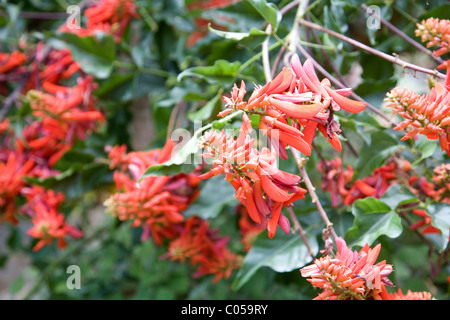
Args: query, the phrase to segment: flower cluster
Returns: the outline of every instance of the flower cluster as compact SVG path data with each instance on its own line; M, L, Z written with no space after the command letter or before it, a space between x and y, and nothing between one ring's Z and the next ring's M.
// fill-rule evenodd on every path
M197 198L200 191L198 187L200 180L197 172L185 174L181 173L174 176L151 176L140 179L148 167L168 160L171 157L175 144L169 139L164 148L147 151L126 152L126 146L108 147L110 163L110 168L115 169L113 177L118 191L105 201L106 211L122 220L131 220L133 227L143 227L143 232L140 240L145 241L150 235L154 242L159 245L168 244L168 252L162 257L181 262L189 261L191 265L196 267L195 277L214 273L214 281L229 277L233 269L237 268L239 261L238 256L230 252L226 246L228 239L217 236L217 231L209 228L207 221L195 216L186 219L181 213Z
M88 134L94 130L104 117L97 107L92 93L96 86L92 77L84 74L77 63L73 60L69 50L57 50L45 47L43 42L38 42L35 46L21 45L23 52L17 50L10 54L4 53L0 54L0 66L4 72L0 80L0 88L5 94L9 94L11 88L3 85L3 81L10 83L17 82L15 90L20 90L31 107L31 115L18 136L7 119L0 123L0 210L2 214L1 220L15 224L19 222L15 213L25 214L31 218L33 227L26 233L39 240L33 250L39 250L44 246L52 243L54 239L58 239L58 247L65 248L65 235L77 238L81 237L81 231L65 222L65 217L59 208L65 194L56 195L54 191L34 186L26 178L39 178L44 179L59 173L54 167L61 158L77 141L86 139ZM61 85L65 79L77 80L74 86ZM21 199L25 199L26 203L22 204Z
M70 87L61 86L50 83L44 82L43 87L45 91L29 90L27 95L32 110L32 114L38 119L23 131L25 146L29 148L32 155L48 161L49 166L53 166L73 145L78 140L86 140L87 134L96 129L98 123L104 120L103 114L96 108L92 93L96 86L91 75L84 78L79 78L77 85Z
M218 236L218 230L210 229L207 221L195 216L186 219L184 223L179 226L177 238L170 242L167 253L162 257L167 258L173 261L178 261L182 262L189 261L191 266L198 267L192 277L199 277L210 274L215 275L211 282L215 283L223 278L229 278L233 270L238 268L241 263L241 258L236 254L231 252L227 247L228 237L222 237Z
M284 232L288 233L290 228L289 220L281 212L283 207L289 206L295 201L304 197L306 190L298 186L300 180L299 176L280 170L276 167L277 154L265 146L261 151L254 147L255 139L250 137L249 133L252 129L249 119L244 113L243 120L238 138L228 137L224 132L210 131L206 132L200 140L199 145L204 152L201 156L206 159L212 158L213 169L199 176L203 180L221 174L225 174L225 179L236 189L236 197L246 208L251 219L263 228L267 228L270 239L275 235L278 225L282 228Z
M316 259L313 264L300 269L302 276L306 278L314 286L323 290L314 300L431 300L433 296L428 292L412 292L409 290L405 296L399 288L398 293L388 293L386 287L394 286L388 277L393 271L393 267L384 260L375 264L381 249L381 244L377 244L373 249L367 244L358 251L352 251L343 239L339 237L335 239L337 250L336 254L330 253L320 258Z
M439 139L441 149L450 155L450 62L449 59L438 66L439 69L447 69L447 74L444 86L437 81L428 94L420 95L409 89L396 87L387 93L385 100L387 102L386 107L392 108L392 114L396 113L405 119L393 129L401 131L406 130L407 132L401 140L406 140L412 138L417 134L423 134L429 139L435 140ZM450 20L430 18L418 24L415 32L416 36L420 36L422 41L426 43L427 47L439 46L439 49L433 51L434 56L438 57L450 52Z
M450 164L442 164L434 168L433 172L434 174L429 182L426 177L422 176L421 177L413 176L409 177L409 183L413 192L420 198L428 197L429 198L436 202L450 203Z
M209 30L208 27L210 24L212 28L220 30L228 30L219 22L232 22L232 19L224 16L219 16L213 20L204 18L201 16L195 18L194 22L195 26L195 30L191 33L186 41L186 46L189 48L193 47L195 44L208 34ZM186 8L189 10L198 10L203 13L209 10L222 8L231 4L242 0L195 0L188 3Z
M33 46L23 42L19 48L11 53L0 52L0 92L6 96L11 90L6 85L23 81L21 91L24 95L30 90L41 90L43 83L49 83L56 84L60 83L64 80L70 78L78 72L81 74L81 70L79 64L73 60L71 53L68 49L63 49L59 50L46 47L42 41Z
M288 157L286 149L289 145L307 156L311 155L312 141L318 129L337 151L341 151L341 145L338 136L340 129L338 123L333 120L333 112L343 109L350 112L361 112L367 104L352 100L346 97L352 93L352 89L333 90L328 79L319 80L310 59L302 65L298 55L293 55L291 62L292 69L284 68L274 79L263 86L257 86L248 99L244 100L247 91L243 80L239 88L235 83L230 97L224 96L225 110L219 113L220 118L237 110L244 111L242 124L237 138L227 136L224 132L207 131L200 140L199 147L204 151L201 157L212 160L213 169L199 177L206 179L219 174L225 174L227 180L236 189L236 197L246 209L252 220L263 228L267 228L269 238L273 238L279 225L286 234L290 229L290 222L281 212L283 207L292 205L296 200L304 198L306 190L299 187L300 177L277 169L278 156L284 160ZM257 141L250 136L253 129L248 114L255 114L259 116L259 130L269 138L272 149L265 147L260 150L254 147Z
M390 186L398 182L398 177L401 172L406 172L410 170L411 166L408 161L395 161L395 159L390 160L386 164L379 168L375 169L373 173L369 176L353 181L354 169L349 164L345 170L339 157L332 160L322 160L318 165L318 169L322 174L322 189L331 193L332 205L336 207L340 204L339 197L344 205L350 205L357 200L366 197L373 197L380 198L387 190Z
M74 33L82 37L87 36L91 36L98 32L103 32L113 36L118 43L131 20L130 19L140 17L136 11L137 7L133 0L100 0L96 1L92 1L88 8L83 12L86 17L86 28L75 25L75 22L69 25L65 24L58 29L62 32Z
M82 237L82 232L73 226L66 223L64 215L59 210L60 204L64 201L65 197L63 193L57 193L52 190L45 190L44 188L37 186L32 186L21 191L28 201L21 209L21 211L27 213L31 218L33 223L33 227L27 231L29 235L39 240L33 248L34 251L40 250L43 246L51 244L56 239L58 243L58 247L62 249L66 247L65 235L68 235L74 238L78 238Z
M311 156L312 141L318 129L336 150L341 151L341 144L338 136L341 132L339 125L333 118L333 113L341 109L353 113L361 112L365 108L366 104L362 102L352 100L346 97L353 93L351 88L332 90L330 81L326 78L320 81L314 69L313 62L308 58L302 66L299 56L295 54L290 61L292 69L284 68L274 79L263 86L258 86L252 93L248 100L244 102L245 88L245 83L241 82L241 87L234 86L231 97L224 97L227 108L218 115L223 116L235 110L242 110L248 113L260 115L259 128L272 139L275 139L280 147L278 151L282 159L288 158L284 147L291 146L307 156Z
M429 139L435 140L439 139L441 149L450 154L450 94L448 88L437 82L428 94L419 95L412 90L403 88L396 87L390 91L385 99L387 102L386 107L392 108L392 114L396 113L405 119L393 129L401 131L406 130L408 131L401 140L406 140L412 138L417 134L423 134Z
M372 250L367 243L360 251L352 251L341 237L336 239L337 252L335 256L329 254L323 257L316 259L313 264L302 268L300 273L313 285L324 290L314 300L348 300L353 299L357 300L380 299L380 294L385 286L393 285L387 277L393 271L392 266L383 261L375 264L381 249L381 244L377 244Z
M197 188L199 181L196 173L188 174L180 174L173 177L159 176L151 176L138 181L147 168L152 165L163 162L172 151L174 144L170 139L163 150L157 149L145 152L131 152L127 154L124 146L116 146L110 150L109 155L111 162L110 168L114 170L114 180L119 192L112 195L105 203L108 212L122 220L132 220L132 226L142 226L144 230L143 239L151 235L157 244L162 244L165 238L173 239L177 236L176 224L184 220L181 212L195 199L199 192Z
M417 28L415 31L415 36L420 37L422 42L426 42L426 46L429 48L431 47L438 46L439 48L432 53L437 57L444 55L446 53L450 52L450 20L433 18L429 18L429 19L421 21L420 23L417 23Z

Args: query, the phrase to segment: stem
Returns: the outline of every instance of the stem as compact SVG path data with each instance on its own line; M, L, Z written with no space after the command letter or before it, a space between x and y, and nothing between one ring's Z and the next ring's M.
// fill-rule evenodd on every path
M314 187L308 175L304 165L306 159L302 159L298 153L299 152L291 147L291 151L294 157L303 179L314 204L315 204L318 211L322 219L326 225L326 229L328 229L335 240L337 239L337 235L333 227L333 226L321 204Z
M368 12L369 7L368 9L367 5L363 4L362 3L361 8L370 14L371 14L390 30L396 34L420 51L421 51L427 54L437 62L441 64L441 63L445 62L439 57L437 57L432 54L432 52L422 45L407 35L389 22L375 13L376 12Z
M349 43L356 47L357 47L386 60L399 65L403 67L431 75L438 78L445 79L446 76L436 70L433 70L415 65L402 60L396 56L389 55L385 53L370 47L353 39L343 35L311 22L303 19L299 19L299 23L309 28L312 28L331 35L339 39Z
M290 217L294 225L294 229L298 232L304 243L307 248L308 252L308 253L314 261L315 260L315 256L308 241L306 237L306 233L302 227L293 210L292 207L287 207Z
M266 82L270 82L272 80L270 64L269 57L269 46L270 36L267 36L267 37L262 44L262 60L263 66ZM265 31L268 35L272 33L272 25L268 24Z
M0 121L2 121L7 114L14 103L16 101L17 101L22 90L27 82L29 78L30 73L26 73L21 80L21 81L11 93L5 100L3 104L2 110L0 112Z

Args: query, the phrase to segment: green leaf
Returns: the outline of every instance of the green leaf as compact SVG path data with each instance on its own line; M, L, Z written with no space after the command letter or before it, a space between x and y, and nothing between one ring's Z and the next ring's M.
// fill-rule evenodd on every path
M261 267L268 267L277 272L289 272L302 267L306 264L311 261L307 248L298 234L285 234L280 227L273 239L268 238L267 232L262 232L256 239L251 249L246 255L242 266L239 270L233 283L233 289L237 290L250 280L250 279ZM318 246L316 237L308 233L308 241L314 254L318 252Z
M189 135L189 139L185 144L177 145L173 150L171 159L163 163L151 166L144 173L139 180L140 181L144 178L150 176L171 176L182 172L186 173L191 172L195 169L196 165L201 163L197 156L198 148L198 140L204 131L211 128L219 128L231 119L243 112L241 111L237 111L219 120L214 121L207 125L195 131L191 138L188 131L184 131L185 135L182 140ZM176 141L178 140L174 139L172 140Z
M192 121L203 121L208 119L211 117L212 113L218 104L220 104L221 99L223 91L224 90L219 90L219 91L216 96L215 96L202 107L200 109L195 111L188 114L188 118Z
M403 205L412 202L418 202L419 200L410 190L404 187L397 184L393 184L395 185L390 186L380 199L384 203L388 205L394 211L399 205Z
M9 288L9 292L12 294L17 294L22 288L25 282L24 279L23 275L20 275L14 279Z
M444 250L447 246L449 241L450 231L450 205L443 203L433 204L428 206L427 211L432 218L431 224L435 227L441 231L442 237L441 236L442 242L441 249Z
M437 140L433 140L427 139L422 137L416 148L420 153L420 157L414 162L413 161L412 166L415 166L420 163L427 158L431 156L434 152L438 144Z
M163 163L151 166L146 170L139 180L140 182L144 177L155 176L172 176L182 172L186 173L191 172L195 169L195 164L196 160L191 157L196 154L198 149L197 145L199 137L199 130L184 144L183 143L176 145L173 151L171 159Z
M355 217L354 224L347 232L345 236L346 240L350 243L350 246L364 246L367 242L370 246L380 235L385 235L391 238L398 237L402 232L401 218L396 214L388 204L378 199L371 197L360 199L355 202L352 207L352 213Z
M208 27L209 31L217 35L226 39L234 40L239 42L239 45L254 47L254 46L258 45L266 39L268 35L267 33L261 30L255 28L251 28L249 32L233 32L223 31L212 28L209 23Z
M65 48L70 49L74 60L78 62L85 73L91 74L98 78L103 79L109 77L114 67L114 63L116 56L116 46L114 40L111 36L101 33L99 33L93 36L80 37L71 33L61 33L58 39L51 39L49 42L55 47L59 49Z
M228 181L225 180L223 175L213 177L207 180L201 188L201 192L199 197L183 212L183 215L187 217L196 215L205 219L212 219L216 217L226 205L234 206L238 203L235 197L235 191Z
M383 166L390 156L391 157L400 147L399 142L386 132L382 131L376 131L371 134L371 140L370 144L364 143L356 167L354 178L355 179L363 177L368 176L377 168Z
M278 25L281 20L281 14L274 3L267 3L266 0L248 0L250 3L266 21L272 25L273 31L277 31Z
M185 77L189 76L198 77L205 80L209 83L221 82L224 83L231 83L238 74L241 64L239 61L231 62L224 60L216 60L213 66L201 66L189 68L185 70L178 75L177 80L180 81Z

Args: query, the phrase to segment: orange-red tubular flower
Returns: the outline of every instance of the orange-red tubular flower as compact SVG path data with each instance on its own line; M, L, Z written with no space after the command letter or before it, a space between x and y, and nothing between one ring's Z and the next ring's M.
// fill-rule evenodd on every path
M294 55L291 59L291 65L294 71L298 77L302 79L305 84L309 89L318 94L321 94L324 99L331 97L332 100L343 109L349 112L356 113L363 111L367 104L362 102L352 100L347 98L333 90L328 86L320 82L314 69L312 61L308 59L305 62L303 66L302 66L298 55ZM352 90L348 88L347 91Z
M315 298L319 300L326 299L354 299L359 300L378 299L385 287L392 285L387 276L393 271L392 266L383 261L375 264L381 249L380 243L372 249L367 244L359 251L353 251L348 247L342 238L337 238L336 241L337 252L335 258L328 255L315 260L313 264L305 267L300 270L303 277L306 277L311 284L325 290Z
M207 159L212 159L212 169L207 173L200 175L200 178L207 178L219 174L225 174L225 178L232 185L236 192L236 197L246 209L252 221L262 227L267 228L269 237L274 237L278 225L285 233L289 232L289 221L281 213L282 208L290 205L295 201L304 197L306 190L299 187L300 177L280 170L274 166L278 154L265 147L260 151L253 147L254 140L248 136L242 136L250 131L244 119L240 129L241 134L237 140L232 137L228 138L224 132L207 131L200 141L199 147L204 150L203 155ZM246 150L246 152L240 151L241 157L233 156L240 150Z
M336 150L341 151L342 147L338 136L341 132L338 123L332 119L333 113L341 108L351 112L361 112L367 104L346 98L353 91L349 88L336 90L332 90L330 81L326 78L320 81L317 76L311 60L307 60L303 67L298 56L294 55L291 61L291 69L284 67L278 75L271 81L262 86L257 86L247 101L244 100L245 90L245 85L242 81L239 89L235 84L231 93L231 97L222 97L226 103L224 111L220 112L218 116L224 116L234 110L242 110L247 113L256 114L260 117L259 126L262 132L268 136L271 143L275 148L282 159L287 159L286 147L291 146L307 156L311 156L312 142L318 127Z

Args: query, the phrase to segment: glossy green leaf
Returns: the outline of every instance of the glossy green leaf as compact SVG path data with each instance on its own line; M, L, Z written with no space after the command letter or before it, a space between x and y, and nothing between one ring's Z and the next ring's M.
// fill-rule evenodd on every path
M445 203L437 203L427 206L427 212L432 218L431 224L435 227L441 231L441 250L444 250L447 246L449 242L450 230L450 205Z
M389 205L378 199L371 197L360 199L355 202L352 207L352 213L355 218L353 226L349 228L345 236L345 238L351 246L364 246L367 242L370 246L379 236L384 235L393 238L398 237L402 232L401 218L393 211Z
M264 231L258 236L249 252L246 255L242 266L239 270L234 281L233 286L234 290L239 290L261 267L268 267L277 272L289 272L302 267L311 261L307 248L298 234L286 234L279 228L273 239L269 239L266 231ZM315 236L308 234L308 241L315 255L318 250L318 245Z
M187 217L195 215L205 219L214 219L226 205L234 206L239 203L235 197L235 191L228 181L225 180L224 175L220 175L218 176L207 179L201 187L201 192L199 196L182 214Z
M370 139L370 144L364 144L360 153L359 156L355 171L354 179L369 176L375 169L380 167L384 165L390 156L392 156L395 152L399 150L400 146L399 141L395 139L389 134L383 131L376 131L371 134Z
M205 80L210 83L220 82L225 83L231 83L238 74L241 63L238 61L234 62L230 62L225 60L216 60L213 66L205 66L193 67L185 70L178 75L177 79L180 81L186 77L197 77Z
M267 3L266 0L248 0L250 3L267 22L271 24L274 31L276 31L278 27L278 25L281 20L281 14L277 8L273 3Z

